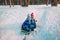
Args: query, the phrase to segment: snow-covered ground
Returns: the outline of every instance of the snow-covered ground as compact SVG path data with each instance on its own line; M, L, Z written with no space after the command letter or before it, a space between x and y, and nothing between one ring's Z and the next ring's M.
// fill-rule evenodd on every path
M8 6L0 6L0 40L23 40L24 36L25 36L24 33L19 32L21 31L21 26L24 21L26 18L28 13L30 13L34 12L35 16L35 18L37 21L37 26L36 31L33 32L29 35L27 35L26 40L60 40L60 5L56 7L52 7L49 5L50 6L42 5L30 5L27 7L21 7L20 5L18 6L19 5L16 6L11 8Z

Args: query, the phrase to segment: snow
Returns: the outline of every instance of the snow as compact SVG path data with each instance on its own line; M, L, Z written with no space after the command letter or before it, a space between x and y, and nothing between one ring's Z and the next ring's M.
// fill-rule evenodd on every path
M21 30L21 26L24 21L26 18L28 13L30 13L34 12L35 16L35 18L37 21L37 27L34 32L33 32L29 35L26 36L26 40L60 40L60 4L56 7L51 7L49 4L48 6L44 5L30 5L27 7L22 7L19 5L15 5L15 6L11 8L8 6L0 6L0 40L23 40L24 36L25 36L24 33L20 32Z

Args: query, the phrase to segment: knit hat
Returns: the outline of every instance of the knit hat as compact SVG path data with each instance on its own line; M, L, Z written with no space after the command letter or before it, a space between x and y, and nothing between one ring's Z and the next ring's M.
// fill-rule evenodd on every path
M31 16L31 18L34 18L34 13L32 11Z

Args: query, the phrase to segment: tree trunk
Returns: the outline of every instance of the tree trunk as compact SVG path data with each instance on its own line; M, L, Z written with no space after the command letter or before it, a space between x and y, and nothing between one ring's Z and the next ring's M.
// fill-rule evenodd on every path
M11 0L13 6L14 8L14 0Z
M34 0L32 0L32 4L34 5Z
M22 5L22 0L20 0L20 5Z
M28 6L30 4L30 0L28 0Z
M49 0L46 0L46 5L50 4L49 3Z
M51 0L51 6L57 6L57 0Z
M10 8L11 6L11 0L10 1Z
M19 0L17 0L17 5L19 5Z
M7 0L5 0L5 5L7 5Z

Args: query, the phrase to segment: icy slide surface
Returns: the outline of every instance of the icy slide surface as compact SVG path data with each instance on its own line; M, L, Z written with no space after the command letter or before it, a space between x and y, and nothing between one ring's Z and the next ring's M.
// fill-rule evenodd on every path
M28 35L27 34L26 40L60 40L60 7L58 6L59 7L54 7L42 5L30 5L29 7L25 7L17 6L11 8L8 6L0 6L0 40L23 40L23 39L25 35L24 34L20 32L21 28L21 24L23 23L26 18L28 13L34 12L35 14L35 19L37 20L37 24L36 33L35 30L32 34Z

